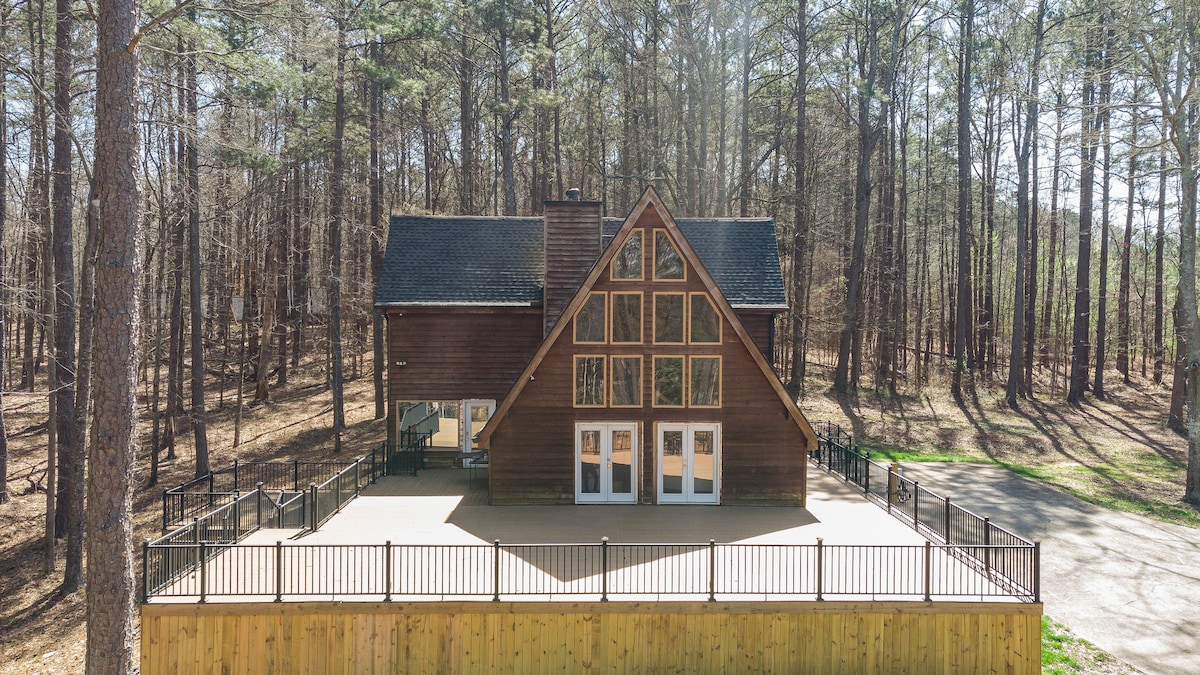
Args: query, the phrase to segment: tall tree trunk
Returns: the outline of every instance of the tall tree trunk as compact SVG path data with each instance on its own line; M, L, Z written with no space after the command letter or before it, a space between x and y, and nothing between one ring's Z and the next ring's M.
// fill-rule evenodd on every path
M750 135L750 118L751 114L750 85L752 73L752 24L754 5L753 0L744 0L742 35L741 110L740 121L740 146L739 216L744 218L749 216L752 185ZM725 177L721 175L720 180L724 181Z
M1097 150L1098 117L1096 112L1095 85L1097 58L1096 29L1089 29L1085 46L1082 98L1081 163L1080 174L1079 225L1077 264L1073 318L1071 364L1067 402L1075 406L1082 402L1087 384L1090 344L1090 266L1093 208L1094 173Z
M967 348L972 316L970 282L971 258L971 187L970 106L974 32L973 25L975 8L973 0L963 0L960 21L960 52L957 83L957 142L958 166L957 189L958 259L954 352L954 364L952 376L952 392L956 398L962 396L962 373L973 367L968 359Z
M1058 241L1060 221L1058 206L1064 118L1064 104L1062 92L1057 92L1055 105L1056 119L1053 162L1051 181L1049 244L1046 269L1047 287L1043 308L1039 340L1040 346L1040 363L1043 368L1050 366L1050 349L1052 310L1056 299L1055 292L1055 278L1056 249Z
M9 502L9 494L7 488L7 469L8 453L7 432L3 412L3 376L5 364L5 347L4 342L7 335L6 317L7 311L3 301L5 294L5 258L2 244L0 247L0 505ZM0 242L4 242L7 223L7 187L8 144L3 140L8 138L7 133L7 91L6 86L7 70L0 64ZM4 44L7 37L8 20L10 11L8 0L0 0L0 44Z
M1139 159L1138 138L1140 120L1135 106L1130 125L1130 152L1127 185L1128 192L1124 234L1122 241L1118 298L1118 313L1116 365L1126 384L1130 384L1130 355L1131 337L1130 312L1131 258L1137 174L1137 167ZM1135 78L1133 85L1135 101L1137 96L1137 83Z
M335 94L335 109L331 189L329 240L331 260L331 271L329 283L329 333L331 356L331 383L333 403L333 430L335 438L334 452L341 452L341 434L345 427L343 384L343 353L341 322L342 228L344 190L343 183L344 161L345 97L345 71L348 48L346 30L347 17L343 13L337 21L337 50L334 88Z
M503 192L503 215L512 216L517 214L515 176L515 149L514 126L517 114L511 97L510 84L510 65L509 33L510 19L508 15L507 0L501 0L501 13L499 19L499 36L497 56L499 60L498 76L500 91L500 99L503 109L500 115L500 135L501 177Z
M1154 320L1154 382L1158 384L1162 383L1165 357L1164 348L1164 318L1165 296L1164 269L1165 227L1167 169L1165 148L1159 154L1157 217L1154 252L1155 270L1154 295L1155 299ZM1165 128L1162 133L1162 139L1165 147L1166 133Z
M369 213L371 267L373 284L377 288L381 280L383 259L383 242L387 234L387 229L382 212L382 185L379 146L381 107L381 83L373 78L369 85ZM383 314L378 311L372 311L373 379L375 398L375 419L382 419L386 415L384 380L385 363ZM376 40L371 45L371 56L377 67L382 67L382 47Z
M95 311L95 274L99 234L98 213L99 203L95 183L90 181L85 220L86 236L81 268L78 329L79 335L75 399L73 409L75 420L71 454L83 465L89 452L90 406L92 399L94 327ZM68 525L64 590L72 592L80 587L83 574L85 516L82 503L78 518L72 519ZM85 503L85 471L73 471L71 479L74 498Z
M197 67L194 42L189 47L184 66L186 70L185 103L186 128L184 132L186 173L186 197L188 222L190 333L191 343L191 415L195 452L195 477L204 476L211 472L206 427L206 407L204 385L205 373L204 369L200 231L199 153L197 136L199 129L197 94ZM195 7L188 10L195 21Z
M475 162L476 156L475 143L476 123L474 113L475 98L474 89L475 67L474 56L470 47L472 43L471 30L471 0L462 0L460 8L459 45L457 72L459 83L459 138L461 173L460 212L464 215L476 214L475 178L476 170Z
M138 60L136 49L127 49L137 29L139 0L99 0L97 17L96 174L99 203L99 256L96 268L96 333L105 337L95 343L96 395L88 476L87 561L87 672L120 675L134 672L135 588L131 517L132 476L136 422L135 391L140 319L140 282L142 270L139 169Z
M1102 151L1101 170L1102 174L1101 197L1101 233L1096 326L1095 361L1093 392L1096 397L1103 399L1105 395L1103 378L1106 358L1109 238L1111 187L1111 115L1110 110L1112 83L1112 67L1113 31L1110 27L1105 34L1099 103Z
M807 10L808 0L799 0L797 10L796 50L797 58L796 93L797 100L794 157L795 203L795 218L793 247L792 282L791 343L792 350L790 379L792 386L798 388L803 386L806 370L806 322L805 289L809 285L804 274L809 243L809 227L807 183L807 116L808 51Z
M1024 304L1026 300L1026 244L1029 239L1030 213L1030 161L1035 141L1039 111L1037 94L1040 83L1039 70L1043 44L1043 30L1046 7L1046 0L1039 0L1035 29L1035 40L1033 57L1029 77L1026 108L1017 151L1018 186L1017 197L1016 269L1014 276L1014 298L1012 336L1010 347L1008 380L1006 390L1006 402L1011 407L1017 407L1017 396L1023 391L1031 391L1031 384L1023 388L1022 375L1027 371L1021 357L1032 354L1025 351L1027 308ZM1033 293L1032 282L1028 292Z

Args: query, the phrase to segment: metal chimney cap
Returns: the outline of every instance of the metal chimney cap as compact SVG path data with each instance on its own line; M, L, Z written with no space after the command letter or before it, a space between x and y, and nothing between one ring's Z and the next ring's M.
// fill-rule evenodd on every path
M571 188L565 191L566 201L580 201L581 195L581 190L578 188Z

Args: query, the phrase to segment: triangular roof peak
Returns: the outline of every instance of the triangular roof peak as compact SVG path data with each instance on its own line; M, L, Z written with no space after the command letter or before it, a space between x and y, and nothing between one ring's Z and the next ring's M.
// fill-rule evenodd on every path
M813 449L818 442L814 431L748 333L733 309L703 264L654 188L649 186L629 213L613 237L614 244L607 247L595 264L512 388L479 435L480 446L488 447L491 436L521 393L547 354L566 329L591 290L620 248L617 243L623 241L634 227L652 226L665 228L682 255L711 296L720 313L730 325L783 404L788 414L799 427ZM644 217L660 222L642 223Z

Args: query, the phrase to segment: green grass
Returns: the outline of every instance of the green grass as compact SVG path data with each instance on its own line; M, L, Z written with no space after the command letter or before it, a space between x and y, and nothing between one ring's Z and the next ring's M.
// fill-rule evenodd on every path
M858 445L859 449L870 453L870 459L879 462L942 462L947 463L970 462L984 462L989 461L984 458L955 453L944 452L936 450L906 450L863 443Z
M1083 639L1073 636L1066 627L1050 618L1042 616L1042 655L1043 673L1047 675L1082 675L1102 670L1106 672L1137 672Z

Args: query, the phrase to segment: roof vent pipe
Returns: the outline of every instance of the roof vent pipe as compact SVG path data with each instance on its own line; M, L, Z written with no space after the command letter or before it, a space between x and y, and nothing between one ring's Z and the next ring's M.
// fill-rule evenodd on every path
M565 193L567 201L580 201L581 195L581 190L578 188L569 188Z

